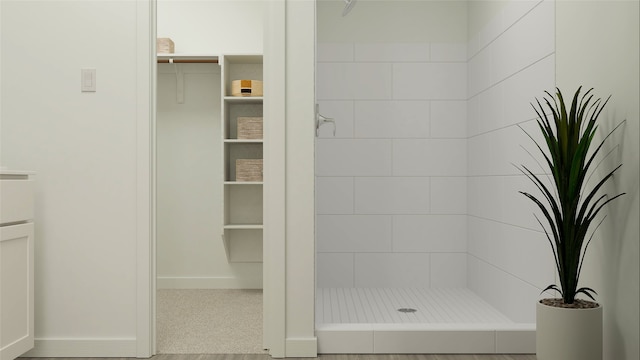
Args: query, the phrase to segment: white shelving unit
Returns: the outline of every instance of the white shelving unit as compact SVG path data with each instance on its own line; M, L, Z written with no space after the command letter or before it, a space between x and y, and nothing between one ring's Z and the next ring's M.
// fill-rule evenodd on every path
M263 139L238 139L237 132L237 118L245 116L250 117L263 117L263 97L231 96L231 84L232 80L246 79L251 80L263 80L262 55L222 55L219 59L222 77L222 128L222 163L224 167L223 174L223 232L222 237L229 262L262 262L263 212L263 181L236 181L236 168L235 164L237 159L263 159Z

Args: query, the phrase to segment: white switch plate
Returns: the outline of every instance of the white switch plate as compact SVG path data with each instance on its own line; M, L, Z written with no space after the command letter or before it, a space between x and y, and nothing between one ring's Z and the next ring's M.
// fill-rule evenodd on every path
M96 92L96 69L81 69L81 92Z

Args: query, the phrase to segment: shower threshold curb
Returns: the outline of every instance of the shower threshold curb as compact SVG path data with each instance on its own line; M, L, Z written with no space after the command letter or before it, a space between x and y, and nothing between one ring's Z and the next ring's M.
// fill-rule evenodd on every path
M509 323L409 323L405 324L393 323L359 323L335 324L316 324L316 333L318 340L318 352L322 354L330 354L335 353L348 354L466 354L482 353L493 354L535 354L535 324Z

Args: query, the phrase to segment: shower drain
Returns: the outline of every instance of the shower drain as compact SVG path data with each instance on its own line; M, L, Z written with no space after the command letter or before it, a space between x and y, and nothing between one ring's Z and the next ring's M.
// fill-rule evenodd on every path
M417 310L413 308L401 308L396 311L398 311L404 313L412 313L417 312Z

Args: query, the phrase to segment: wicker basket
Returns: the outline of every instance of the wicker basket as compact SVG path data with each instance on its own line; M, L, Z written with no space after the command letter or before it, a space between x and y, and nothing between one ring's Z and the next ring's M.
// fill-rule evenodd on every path
M157 38L157 51L158 53L167 54L173 54L175 51L175 46L173 41L169 38Z
M263 117L237 117L237 139L263 139Z
M232 96L263 96L263 82L259 80L233 80L232 83L231 90Z
M263 159L236 159L236 181L254 181L259 182L263 181Z

